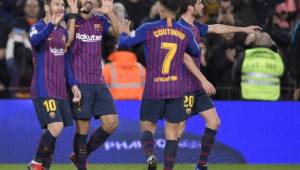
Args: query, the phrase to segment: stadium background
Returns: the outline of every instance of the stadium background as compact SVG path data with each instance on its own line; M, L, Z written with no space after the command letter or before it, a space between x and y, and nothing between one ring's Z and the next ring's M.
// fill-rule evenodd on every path
M218 50L216 43L223 37L208 36L207 44L208 48L207 65L203 65L202 70L217 87L218 95L214 97L217 109L222 121L216 144L209 159L210 163L222 164L226 163L269 164L300 164L300 137L299 133L300 127L300 103L292 100L299 100L299 63L299 56L293 55L292 50L299 50L299 38L294 34L300 30L298 25L300 1L294 0L295 9L290 11L280 11L289 15L286 20L289 24L288 32L268 25L264 20L276 14L276 5L283 2L291 2L287 0L232 0L235 10L231 11L235 19L235 25L244 26L252 24L263 26L265 31L269 32L280 48L286 49L284 54L286 67L286 72L282 79L282 93L281 100L290 100L284 102L234 101L239 99L239 88L229 74L235 62L213 53ZM0 99L0 126L0 169L14 169L5 167L1 164L11 164L7 167L17 164L23 164L30 161L35 150L37 140L41 132L36 119L32 102L28 99L28 88L30 84L31 70L31 57L23 47L14 52L15 63L11 64L5 52L10 32L21 25L17 20L25 16L23 10L26 0L0 0ZM138 118L140 101L117 101L116 105L120 115L120 126L117 131L107 143L90 158L90 163L144 163L144 158L141 151ZM196 163L200 145L200 139L204 123L200 117L195 117L188 122L187 130L184 137L180 143L180 148L177 159L179 163ZM125 7L127 11L127 18L133 19L135 29L142 22L157 18L152 15L151 9L156 0L119 0ZM71 146L74 128L66 128L57 143L56 163L69 163L68 156L72 150ZM160 124L157 136L157 153L161 154L164 146L162 124ZM214 17L213 10L207 10L206 14L201 20L206 23L215 23ZM145 64L141 50L137 46L134 50L140 63ZM105 44L104 61L113 49L113 44ZM244 36L237 34L235 45L239 45ZM98 122L93 121L91 132L96 128ZM12 73L10 69L18 67L18 71ZM206 0L205 3L212 2L218 2L218 0ZM282 165L282 169L293 170ZM289 39L284 44L282 39ZM162 155L157 156L161 162ZM280 31L273 34L273 30ZM214 61L221 61L216 65ZM219 72L211 72L215 69ZM210 39L214 41L211 45ZM44 12L40 11L39 16ZM246 47L242 46L241 51ZM278 34L281 37L274 36ZM225 74L217 74L221 72ZM244 170L247 168L239 168Z

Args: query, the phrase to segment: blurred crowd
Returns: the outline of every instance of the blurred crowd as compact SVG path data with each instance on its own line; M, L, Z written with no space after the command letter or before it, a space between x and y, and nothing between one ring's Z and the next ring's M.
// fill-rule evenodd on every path
M300 90L300 25L300 0L202 0L205 7L205 14L199 19L202 23L211 24L222 24L240 26L259 25L271 37L272 41L271 49L280 55L284 64L284 72L281 78L281 100L299 100ZM26 98L30 96L26 87L30 86L33 67L31 56L31 46L28 37L29 27L43 16L43 0L0 0L0 97L3 98L15 97L20 98ZM248 49L254 48L253 43L258 35L247 35L243 33L220 35L208 34L201 45L202 49L201 67L202 71L209 81L215 85L217 89L217 95L213 98L225 100L235 100L240 99L240 78L237 70L238 60L245 52ZM145 73L143 66L146 67L143 51L143 47L138 46L132 49L116 49L116 39L108 35L103 38L103 60L106 65L104 68L104 76L109 85L112 83L112 63L123 63L118 65L121 72L129 68L137 67L143 69L135 69L135 72L131 72L129 77L134 77L135 85L139 87L143 85ZM115 14L121 19L127 18L133 22L132 29L136 29L141 24L159 19L159 3L155 0L115 0L114 9ZM96 6L101 4L97 0L93 0ZM129 58L125 60L120 58L125 55ZM114 95L115 99L122 99ZM141 97L135 97L131 99L137 99ZM124 67L130 65L133 67Z

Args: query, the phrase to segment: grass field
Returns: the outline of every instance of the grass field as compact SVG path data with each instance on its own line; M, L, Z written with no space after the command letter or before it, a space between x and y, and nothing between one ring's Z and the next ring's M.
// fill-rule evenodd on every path
M209 166L209 170L300 170L300 165L238 165L223 165L220 164L216 165L211 165ZM103 165L89 165L89 166L88 170L145 170L145 166L144 165L136 164L107 164ZM0 164L0 170L26 170L26 165L18 164ZM71 165L61 164L57 164L59 165L54 165L51 170L75 170L75 168ZM183 164L180 164L176 165L175 170L193 170L194 166L193 165ZM158 169L158 170L162 170L162 169L161 165Z

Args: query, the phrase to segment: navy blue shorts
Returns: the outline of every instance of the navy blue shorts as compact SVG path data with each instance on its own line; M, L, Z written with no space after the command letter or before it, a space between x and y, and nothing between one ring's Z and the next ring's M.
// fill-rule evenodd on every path
M86 119L91 119L93 115L95 119L100 119L98 118L104 115L106 115L117 114L113 100L112 96L109 90L105 84L97 85L93 85L79 84L78 86L81 92L82 97L80 103L74 104L76 103L73 103L71 108L72 108L73 117L75 120Z
M184 97L184 105L186 116L188 117L196 115L201 112L208 110L215 107L214 106L213 102L210 97L211 96L208 96L204 90L198 90L198 91L187 93L186 94Z
M140 116L140 120L143 121L149 121L153 123L157 123L159 119L164 119L169 122L172 123L179 123L184 120L185 120L185 114L183 104L183 98L171 99L147 99L143 98L141 106Z
M47 128L47 125L52 123L59 122L63 122L63 123L65 127L73 125L73 121L72 116L70 109L70 104L68 100L61 100L50 98L39 98L37 99L33 99L33 102L36 112L41 128L43 129Z

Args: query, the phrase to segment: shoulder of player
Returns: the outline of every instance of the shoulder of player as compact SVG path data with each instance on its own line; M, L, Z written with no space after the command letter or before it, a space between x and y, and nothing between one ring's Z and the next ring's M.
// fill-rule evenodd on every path
M39 20L39 21L32 25L30 29L31 30L39 30L43 29L46 25L46 24L43 20Z
M200 28L201 29L209 26L206 24L204 24L198 21L196 21L195 20L194 25Z
M162 21L163 20L156 20L158 21L154 21L146 23L144 24L153 25L161 25Z
M161 27L161 22L159 19L158 21L154 21L145 23L140 26L141 27L147 30L149 30L157 28L157 27Z
M101 21L105 20L109 21L109 20L105 15L97 13L93 13L92 15L93 19L100 20Z
M158 23L157 25L157 21L153 21L155 22L148 22L141 25L137 28L137 30L141 30L146 31L153 29L156 27L157 27Z
M191 31L189 27L179 22L176 22L175 25L175 27L179 27L178 28L183 30L185 32L190 32Z
M193 33L189 27L185 25L181 24L177 22L176 24L178 25L176 25L177 29L178 29L182 31L187 35L188 39L191 39L193 36L194 38Z
M46 28L46 24L42 19L40 20L34 24L30 27L29 36L30 38L34 36L32 35L38 34L38 32L40 32L45 26Z
M184 19L180 17L180 18L175 22L183 25L187 25L187 23Z

